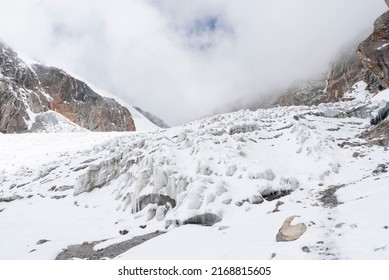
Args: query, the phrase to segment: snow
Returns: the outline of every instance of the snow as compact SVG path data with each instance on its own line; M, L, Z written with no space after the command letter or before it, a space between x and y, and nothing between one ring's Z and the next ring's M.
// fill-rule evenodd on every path
M374 102L380 102L378 103L385 102L389 102L389 90L384 90L380 92L370 99Z
M389 192L389 175L376 166L388 164L386 147L360 145L365 142L357 136L370 127L368 117L378 108L381 101L377 97L310 107L283 107L253 111L240 111L196 121L181 127L149 132L115 133L46 133L0 136L0 259L54 259L66 246L102 240L107 240L94 246L96 250L158 230L167 232L116 256L120 259L389 259L389 224L387 219ZM300 216L293 223L305 223L309 229L302 237L292 242L276 242L275 237L284 220L293 215ZM187 219L204 214L215 214L222 220L210 226L184 224ZM337 186L336 198L339 204L332 208L323 204L320 199L331 186ZM281 193L285 196L270 200L270 196ZM43 239L50 241L38 246L37 241ZM301 249L306 245L309 249L309 254ZM124 230L129 230L127 236L119 233ZM346 141L356 145L342 145Z
M353 89L348 92L344 95L344 98L349 98L354 99L361 102L365 102L367 100L371 97L371 94L370 93L366 91L367 86L368 86L365 82L361 81L360 81L353 86Z
M389 43L386 43L381 46L377 48L377 50L381 50L388 46L389 46Z

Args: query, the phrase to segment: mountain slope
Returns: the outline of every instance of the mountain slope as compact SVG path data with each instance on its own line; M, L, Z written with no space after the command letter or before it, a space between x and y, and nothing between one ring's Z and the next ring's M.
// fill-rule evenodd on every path
M140 114L130 105L122 105L112 94L108 97L97 92L90 84L60 69L36 63L31 64L24 61L5 43L0 41L0 131L4 133L15 133L30 131L38 131L35 127L40 127L40 131L81 131L85 129L93 131L134 131L135 127L139 130L154 130L158 128ZM137 115L135 124L132 114ZM41 124L47 119L48 123Z

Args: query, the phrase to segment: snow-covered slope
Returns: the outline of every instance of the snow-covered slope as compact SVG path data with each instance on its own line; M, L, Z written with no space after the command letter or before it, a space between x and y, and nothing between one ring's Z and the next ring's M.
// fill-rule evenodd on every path
M160 230L165 233L127 251L120 250L109 256L124 259L389 259L389 223L387 218L389 193L389 177L385 171L389 163L386 147L372 145L357 136L370 128L368 117L379 109L379 96L372 100L354 101L308 107L282 107L264 110L235 112L197 121L184 126L156 132L0 135L0 259L53 259L69 245L83 244L103 251L111 245ZM293 242L277 242L275 237L283 221L292 214L301 216L294 222L304 222L309 229L301 238Z

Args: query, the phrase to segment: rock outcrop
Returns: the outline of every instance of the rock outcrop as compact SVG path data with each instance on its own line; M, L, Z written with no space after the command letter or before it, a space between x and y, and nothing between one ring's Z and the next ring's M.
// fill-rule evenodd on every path
M383 89L384 88L389 88L389 12L386 12L377 19L374 24L374 30L372 34L358 46L357 54L363 65L377 77Z
M303 83L299 83L289 88L280 98L279 104L283 106L298 105L316 105L319 103L327 102L348 101L343 95L353 90L356 83L363 82L367 85L365 90L375 94L385 89L389 88L389 12L386 12L375 21L373 33L365 40L357 46L347 46L336 56L330 64L326 79L319 81L310 81ZM389 6L389 0L384 1Z
M131 114L128 109L122 106L113 99L103 97L96 93L86 84L60 69L39 64L28 64L18 57L17 53L4 43L0 41L0 131L6 133L17 133L29 131L35 122L35 118L41 114L50 111L58 113L77 125L92 131L134 131L135 127Z
M130 113L128 109L122 106L113 99L100 96L95 92L85 83L71 76L60 69L52 67L47 67L36 63L33 67L40 81L42 87L45 92L49 94L52 99L49 105L50 109L59 113L80 126L93 131L132 131L136 129Z
M345 50L340 52L330 64L330 68L327 74L327 85L326 90L327 100L331 102L342 101L344 94L352 90L354 85L363 80L367 85L366 91L367 90L373 93L376 93L383 89L376 76L368 69L364 67L364 66L357 56L355 47L347 47Z

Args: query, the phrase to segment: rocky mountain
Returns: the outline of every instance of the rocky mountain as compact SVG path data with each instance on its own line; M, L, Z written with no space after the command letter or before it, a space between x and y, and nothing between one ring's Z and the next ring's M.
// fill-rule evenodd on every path
M0 41L0 130L5 133L16 133L40 130L37 128L44 128L49 131L55 122L57 130L59 122L75 129L83 128L93 131L135 131L135 125L129 109L121 105L113 99L101 96L93 90L89 85L60 69L39 64L29 64L24 61L5 43Z
M0 259L245 259L319 259L389 259L388 201L389 197L388 155L389 137L389 93L386 58L389 51L386 35L389 25L386 14L376 21L373 34L356 48L357 52L341 54L325 78L294 85L283 100L290 105L257 110L245 110L213 116L168 129L133 133L16 134L0 135ZM25 75L13 74L14 79L4 78L4 92L10 91L9 87L24 85L19 100L15 94L4 94L11 102L32 108L46 106L49 113L52 100L62 87L41 78L50 73L50 69L28 68ZM60 94L57 98L70 102L67 94ZM82 96L76 96L80 102L93 102ZM32 113L21 110L21 120ZM26 90L33 85L43 91ZM71 89L77 85L69 81ZM134 117L141 113L132 111ZM53 122L47 118L42 123ZM67 81L59 75L58 80Z
M357 55L355 46L343 48L331 63L327 76L326 82L327 84L326 89L327 101L334 102L342 100L345 94L353 89L353 86L362 80L367 86L366 90L372 93L377 93L383 89L378 80L372 72L364 67Z
M354 90L355 86L358 82L364 82L365 86L365 90L374 95L383 90L389 88L389 33L388 29L389 25L389 12L386 12L375 21L373 33L368 38L358 45L347 47L340 51L339 53L331 63L326 77L319 81L311 80L304 82L299 86L293 86L282 95L280 99L280 105L308 105L317 104L321 102L332 102L341 101L348 98L346 94ZM307 85L320 83L317 87ZM295 96L303 96L300 98Z
M375 21L373 33L365 40L358 46L357 53L358 57L362 63L365 68L372 73L376 79L378 79L381 89L385 88L389 88L389 65L388 67L389 59L389 12L386 12Z

